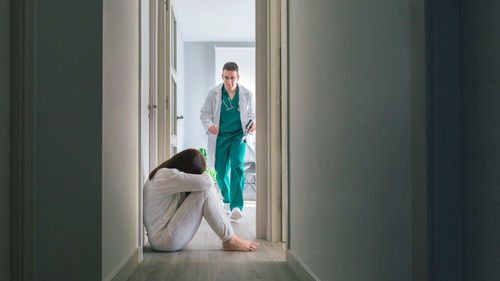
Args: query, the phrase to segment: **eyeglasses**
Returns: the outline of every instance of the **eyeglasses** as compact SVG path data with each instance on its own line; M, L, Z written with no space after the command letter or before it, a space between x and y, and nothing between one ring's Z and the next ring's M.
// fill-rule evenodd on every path
M236 76L230 77L224 76L222 77L224 81L232 81L232 82L236 80L237 78Z

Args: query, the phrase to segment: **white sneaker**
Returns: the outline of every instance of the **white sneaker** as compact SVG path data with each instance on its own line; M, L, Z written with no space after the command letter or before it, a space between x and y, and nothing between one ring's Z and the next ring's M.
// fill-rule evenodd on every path
M238 220L242 218L242 213L240 209L238 208L233 208L232 211L231 215L231 219L236 220Z

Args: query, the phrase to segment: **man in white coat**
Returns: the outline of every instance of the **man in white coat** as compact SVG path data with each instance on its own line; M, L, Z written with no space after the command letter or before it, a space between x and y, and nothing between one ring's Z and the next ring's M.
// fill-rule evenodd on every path
M246 138L248 134L252 134L256 129L255 120L253 96L250 91L238 83L240 77L238 65L233 62L228 62L224 65L222 76L223 82L210 90L201 109L200 118L208 136L208 165L215 168L217 182L220 188L224 203L229 204L232 219L241 219L243 207L244 169L243 164L247 142Z

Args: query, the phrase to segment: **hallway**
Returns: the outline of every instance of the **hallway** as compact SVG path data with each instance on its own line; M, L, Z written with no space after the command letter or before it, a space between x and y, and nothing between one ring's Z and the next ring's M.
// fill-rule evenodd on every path
M81 281L210 280L297 280L293 273L305 280L394 281L500 281L500 113L500 1L475 0L447 1L404 0L369 1L365 0L312 1L282 0L287 9L284 67L288 81L282 92L273 89L268 54L280 52L269 42L256 41L256 69L266 69L257 73L260 110L279 103L287 108L288 144L283 154L287 169L287 249L265 241L255 253L226 253L205 224L185 251L172 253L147 252L139 267L141 192L141 148L140 113L148 111L148 101L140 101L141 76L141 6L134 0L43 1L11 0L0 5L0 45L8 47L0 50L0 186L0 280L20 281L60 280ZM266 174L265 163L272 160L274 148L259 142L258 150L271 157L259 158L259 182ZM272 21L268 17L256 21L256 34L268 37ZM255 0L256 12L276 1ZM269 123L261 122L258 132L271 132ZM245 222L234 225L238 234L247 231ZM203 63L213 56L204 55L193 61ZM200 77L188 72L189 81L200 81ZM249 237L265 237L253 231ZM164 1L154 1L163 10ZM277 138L261 138L278 143ZM272 204L258 200L264 207Z
M181 280L199 281L221 280L299 280L286 264L286 253L279 243L260 241L261 244L254 253L232 252L224 252L221 247L221 242L210 228L204 219L197 233L187 248L182 251L166 253L153 251L148 244L144 250L144 258L127 281L144 281ZM236 233L244 238L255 240L255 202L245 201L244 216L240 221L232 221L232 225Z

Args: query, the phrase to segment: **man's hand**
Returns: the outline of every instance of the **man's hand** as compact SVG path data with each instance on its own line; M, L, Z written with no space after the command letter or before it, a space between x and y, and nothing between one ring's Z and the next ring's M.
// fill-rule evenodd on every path
M249 134L253 133L256 129L255 122L252 122L251 126L250 127L247 131L248 135Z
M215 125L211 125L208 129L208 132L214 135L217 135L219 131L219 127Z

